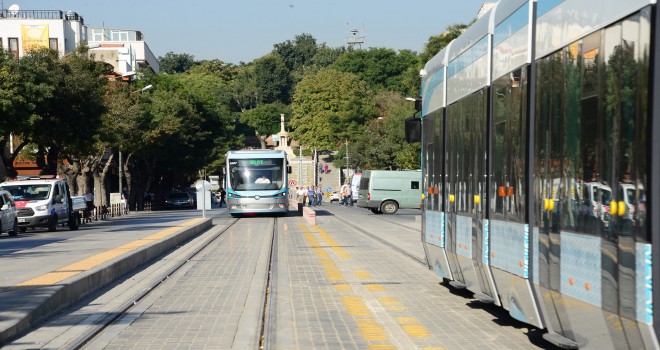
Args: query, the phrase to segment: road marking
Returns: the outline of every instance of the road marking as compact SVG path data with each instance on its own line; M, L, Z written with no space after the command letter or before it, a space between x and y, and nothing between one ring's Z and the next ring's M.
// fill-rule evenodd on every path
M196 218L185 222L179 225L174 226L137 240L112 249L108 250L53 271L23 282L16 285L21 287L28 286L50 286L61 282L68 278L72 277L91 269L120 256L172 235L182 229L191 226L204 220L203 218Z

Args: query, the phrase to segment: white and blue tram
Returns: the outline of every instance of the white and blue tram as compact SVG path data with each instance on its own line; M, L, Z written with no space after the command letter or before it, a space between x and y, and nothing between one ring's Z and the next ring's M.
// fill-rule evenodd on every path
M659 312L654 313L654 301L660 297L652 276L660 276L660 78L659 52L660 28L655 0L502 0L426 64L422 76L421 142L424 191L422 239L429 267L456 288L467 288L481 301L500 305L517 319L548 331L544 338L564 348L621 349L658 348Z
M242 150L240 151L229 151L226 155L226 173L227 203L228 213L234 216L246 214L268 213L281 214L288 213L288 175L291 171L287 161L286 152L277 150Z

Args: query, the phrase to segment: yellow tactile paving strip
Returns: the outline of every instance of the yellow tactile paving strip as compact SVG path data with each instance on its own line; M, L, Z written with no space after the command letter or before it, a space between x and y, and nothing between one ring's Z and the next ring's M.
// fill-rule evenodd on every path
M50 286L61 282L66 279L91 269L115 258L148 245L154 242L168 237L184 228L194 225L204 220L203 218L196 218L163 230L124 245L108 250L53 271L42 275L16 285L21 287L28 286Z
M312 231L302 221L299 225L306 239L318 257L320 265L324 267L327 278L334 283L335 290L339 292L351 292L353 287L345 281L342 271L335 264L327 249L332 250L341 259L348 260L353 259L351 255L343 250L333 238L324 230L316 225L312 226L325 245L321 245ZM362 299L355 295L340 295L341 300L347 312L354 318L363 339L371 343L368 349L397 349L394 345L389 343L390 339L386 330L381 324L377 322L372 312ZM414 317L395 317L396 321L404 332L411 338L427 338L431 336L427 329ZM379 297L375 298L383 308L389 312L405 312L405 306L395 297ZM357 270L352 272L355 277L360 280L367 280L374 278L367 270ZM366 289L372 292L387 292L386 288L380 284L365 284ZM428 348L429 350L443 348Z

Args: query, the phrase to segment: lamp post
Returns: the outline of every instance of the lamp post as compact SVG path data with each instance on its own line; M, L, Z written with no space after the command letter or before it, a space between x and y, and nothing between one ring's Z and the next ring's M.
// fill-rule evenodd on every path
M298 179L299 185L300 186L302 187L302 171L303 157L302 150L303 148L301 144L299 150L300 159L300 163Z
M347 139L345 143L346 147L346 160L347 174L347 178L350 182L350 174L349 157L348 146L348 142Z

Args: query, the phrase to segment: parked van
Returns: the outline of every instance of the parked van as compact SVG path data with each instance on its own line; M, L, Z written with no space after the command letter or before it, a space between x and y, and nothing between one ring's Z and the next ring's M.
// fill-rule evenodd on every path
M47 227L49 231L56 231L58 224L68 224L70 230L77 230L80 223L80 212L85 208L84 197L70 197L68 185L65 180L57 178L32 178L34 179L11 181L0 183L0 190L6 190L12 195L17 211L17 222L19 231L23 233L29 228L40 227ZM83 200L73 200L79 198Z
M397 212L399 208L410 209L420 209L421 203L421 182L422 178L421 171L403 171L367 170L362 173L357 203L358 207L370 209L374 214L393 214Z

